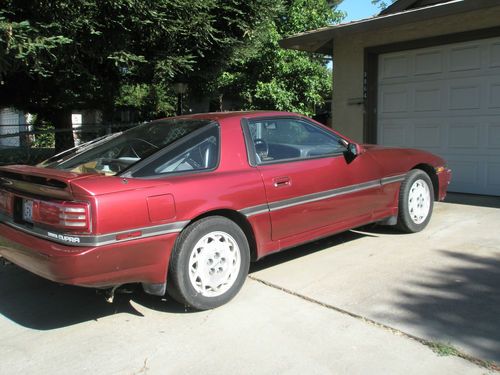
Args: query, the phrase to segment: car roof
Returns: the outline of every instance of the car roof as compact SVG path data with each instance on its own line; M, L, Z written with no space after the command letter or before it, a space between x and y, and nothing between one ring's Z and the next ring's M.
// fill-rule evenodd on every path
M231 118L245 118L264 117L281 116L279 117L287 116L302 117L304 116L296 113L279 111L229 111L227 112L219 112L201 113L185 115L173 117L169 117L169 119L175 118L178 119L196 119L219 120Z

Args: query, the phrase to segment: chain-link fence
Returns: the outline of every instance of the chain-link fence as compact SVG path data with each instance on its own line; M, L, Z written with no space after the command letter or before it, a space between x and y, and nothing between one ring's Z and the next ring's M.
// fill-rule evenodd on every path
M75 126L71 129L55 129L47 127L36 128L30 125L14 125L10 124L6 125L0 124L0 165L17 164L36 164L54 155L55 153L55 139L57 133L71 133L75 144L76 145L87 142L104 135L126 130L139 124L107 123L109 124L84 124Z

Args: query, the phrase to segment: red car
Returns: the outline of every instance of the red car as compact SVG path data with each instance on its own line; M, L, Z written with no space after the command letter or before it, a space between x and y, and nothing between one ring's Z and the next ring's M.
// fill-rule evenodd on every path
M141 283L148 294L163 295L168 292L175 300L198 309L209 309L222 305L234 297L244 283L250 263L272 253L352 228L375 222L397 226L408 233L422 230L430 220L434 200L443 200L452 174L442 158L424 151L359 144L314 121L300 115L282 112L238 112L190 115L156 121L99 139L62 153L36 166L17 165L0 167L0 255L23 268L43 277L60 283L99 288L111 288L127 283Z

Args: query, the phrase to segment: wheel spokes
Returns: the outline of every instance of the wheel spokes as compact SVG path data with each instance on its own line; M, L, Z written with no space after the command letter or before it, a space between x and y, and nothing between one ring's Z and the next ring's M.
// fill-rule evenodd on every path
M409 191L408 198L408 208L410 216L413 222L417 224L421 224L427 219L430 209L431 200L430 191L428 184L423 180L419 179L413 183Z
M193 249L189 261L189 277L193 286L197 292L207 297L211 297L223 294L234 284L240 268L240 251L236 242L228 233L222 232L211 232L200 239Z

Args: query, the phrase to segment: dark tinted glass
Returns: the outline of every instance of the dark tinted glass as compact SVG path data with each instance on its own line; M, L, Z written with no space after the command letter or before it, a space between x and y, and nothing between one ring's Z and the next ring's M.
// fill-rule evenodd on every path
M182 120L171 119L157 121L141 125L126 131L101 138L64 152L45 161L37 166L42 167L68 170L73 172L82 173L92 172L113 175L119 173L179 140L211 123L207 120Z

